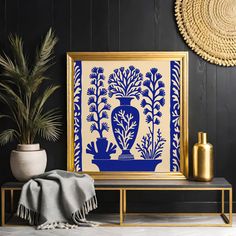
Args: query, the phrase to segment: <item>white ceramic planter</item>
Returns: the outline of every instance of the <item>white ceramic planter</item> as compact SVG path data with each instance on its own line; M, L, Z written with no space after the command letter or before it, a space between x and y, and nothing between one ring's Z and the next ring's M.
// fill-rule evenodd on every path
M13 150L11 153L10 162L12 172L14 177L19 181L26 181L33 177L33 176L38 175L44 173L45 169L46 169L47 159L46 151L44 149L40 149L40 145L38 144L18 144L17 146L17 150Z

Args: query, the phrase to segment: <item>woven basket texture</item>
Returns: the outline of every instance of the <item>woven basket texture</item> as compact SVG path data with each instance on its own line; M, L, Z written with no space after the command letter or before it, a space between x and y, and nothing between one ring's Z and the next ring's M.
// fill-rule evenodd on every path
M184 39L191 49L204 59L212 63L224 66L236 66L236 0L176 0L175 5L175 14L178 27Z

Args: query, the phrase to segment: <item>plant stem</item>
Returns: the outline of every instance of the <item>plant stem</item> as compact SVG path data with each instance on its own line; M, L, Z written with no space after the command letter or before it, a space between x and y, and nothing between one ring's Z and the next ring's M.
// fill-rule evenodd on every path
M153 74L152 87L153 85L152 94L152 102L151 100L152 104L152 128L151 132L152 138L152 156L154 156L154 113L155 97L155 85L154 76Z
M100 136L101 139L103 137L102 134L100 123L101 119L100 118L99 111L98 113L99 106L98 102L100 95L99 97L98 92L99 88L98 83L99 82L98 77L100 75L97 75L97 79L95 80L96 94L96 98L95 102L96 106L96 110L97 120L98 132Z

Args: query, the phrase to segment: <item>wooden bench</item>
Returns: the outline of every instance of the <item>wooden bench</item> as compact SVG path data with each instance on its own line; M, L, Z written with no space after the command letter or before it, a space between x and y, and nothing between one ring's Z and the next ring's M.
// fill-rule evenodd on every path
M211 182L198 182L186 180L96 180L95 185L96 191L119 191L120 199L119 224L116 225L123 226L203 226L232 226L232 187L230 183L223 178L216 178ZM126 197L128 191L221 191L221 212L214 213L185 213L190 216L197 215L213 215L221 217L223 219L222 223L213 224L206 222L204 224L188 223L169 223L133 224L126 222L126 218L130 213L127 212L127 204ZM10 201L11 211L13 211L14 195L14 191L18 191L22 189L23 183L15 182L9 182L2 185L1 190L1 194L2 200L1 204L2 208L2 226L6 226L5 217L5 199L6 191L10 191ZM225 201L226 203L225 194L228 191L228 217L225 208ZM186 214L184 213L177 213L180 217ZM177 214L175 213L169 213L172 214Z

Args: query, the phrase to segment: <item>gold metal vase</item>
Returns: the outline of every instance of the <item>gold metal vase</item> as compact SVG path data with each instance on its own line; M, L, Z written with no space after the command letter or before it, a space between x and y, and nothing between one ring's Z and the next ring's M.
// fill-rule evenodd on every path
M209 143L207 143L207 134L203 132L198 132L198 143L196 143L193 147L193 176L194 180L207 182L212 180L213 178L214 173L213 160L213 146Z

